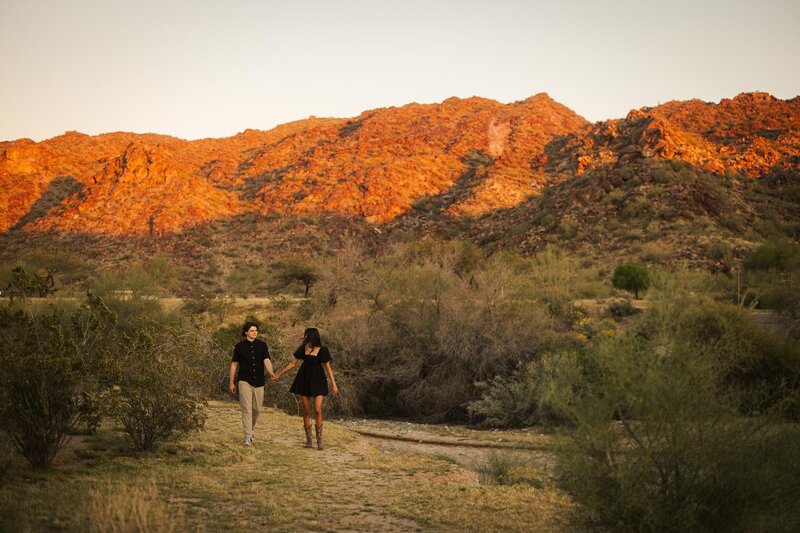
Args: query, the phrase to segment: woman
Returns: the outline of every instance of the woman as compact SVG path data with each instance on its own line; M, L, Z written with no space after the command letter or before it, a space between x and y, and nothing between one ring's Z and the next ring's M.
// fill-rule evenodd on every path
M323 450L322 425L323 425L322 408L323 399L328 393L328 386L325 374L330 378L334 395L338 396L339 392L330 364L331 357L327 347L322 346L319 331L315 328L309 328L305 330L301 345L294 353L294 359L282 370L273 377L272 381L277 381L281 376L294 368L302 360L302 364L289 391L301 396L304 412L303 420L306 439L306 448L312 448L311 420L311 403L313 398L315 414L315 429L318 450Z

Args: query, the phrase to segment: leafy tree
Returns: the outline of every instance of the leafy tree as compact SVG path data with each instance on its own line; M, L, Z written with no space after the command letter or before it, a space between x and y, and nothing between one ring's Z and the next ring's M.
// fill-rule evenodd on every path
M276 279L285 286L294 282L300 282L304 287L304 297L308 297L310 289L320 278L319 274L311 264L302 258L291 258L291 259L275 263L273 266L276 270Z
M633 263L626 263L616 267L612 277L612 283L615 288L626 290L634 293L635 298L639 299L639 291L646 291L650 286L650 278L648 270L644 265Z

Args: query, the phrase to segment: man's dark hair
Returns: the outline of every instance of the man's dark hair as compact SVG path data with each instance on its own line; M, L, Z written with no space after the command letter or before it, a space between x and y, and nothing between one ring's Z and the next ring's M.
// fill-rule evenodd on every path
M255 325L256 329L260 329L258 323L254 322L247 322L243 327L242 332L242 336L246 336L247 331L252 327Z

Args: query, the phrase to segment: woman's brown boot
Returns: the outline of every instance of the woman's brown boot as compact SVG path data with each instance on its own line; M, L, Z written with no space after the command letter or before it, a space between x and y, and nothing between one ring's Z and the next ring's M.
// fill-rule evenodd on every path
M312 437L311 425L310 424L307 426L305 426L306 443L305 446L307 448L313 448Z
M320 424L319 426L315 425L316 434L317 446L318 450L322 450L324 448L322 434L322 427Z

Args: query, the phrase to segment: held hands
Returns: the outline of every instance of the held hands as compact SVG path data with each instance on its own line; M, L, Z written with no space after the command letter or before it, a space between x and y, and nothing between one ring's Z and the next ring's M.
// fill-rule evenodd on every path
M280 377L281 374L279 372L278 374L274 374L271 378L272 383L273 382L277 382Z

